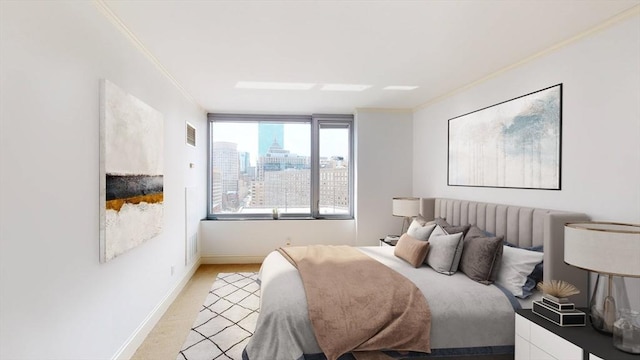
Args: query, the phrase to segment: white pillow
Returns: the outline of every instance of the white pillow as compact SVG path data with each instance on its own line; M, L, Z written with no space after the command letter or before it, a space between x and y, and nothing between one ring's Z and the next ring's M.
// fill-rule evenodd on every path
M536 265L543 261L543 253L509 246L503 246L503 252L501 262L495 282L509 291L515 296L523 298L523 290L522 288L527 280L527 276L531 273Z
M436 226L435 224L431 225L424 225L426 226L421 225L419 221L413 220L408 229L407 234L416 239L426 241L430 238L429 237Z
M425 260L426 263L436 271L444 274L451 275L457 271L463 248L463 233L447 234L440 226L436 226L428 240L430 249Z

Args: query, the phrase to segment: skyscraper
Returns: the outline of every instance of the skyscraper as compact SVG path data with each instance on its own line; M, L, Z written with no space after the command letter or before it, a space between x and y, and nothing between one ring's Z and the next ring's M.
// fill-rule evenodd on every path
M250 168L250 153L248 152L238 152L239 160L239 172L244 174L248 173L248 172Z
M236 143L228 142L212 142L212 195L216 191L221 191L222 197L222 209L227 210L234 209L237 205L239 173L239 158Z
M264 123L260 122L258 130L259 144L259 152L258 157L265 156L274 142L274 140L284 148L285 147L284 140L284 124L280 123Z

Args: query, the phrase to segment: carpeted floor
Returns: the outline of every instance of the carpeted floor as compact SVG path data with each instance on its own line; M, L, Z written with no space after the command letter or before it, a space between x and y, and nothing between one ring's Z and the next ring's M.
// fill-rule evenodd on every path
M260 304L259 297L259 288L256 272L238 272L234 273L219 273L196 319L176 360L238 360L242 358L242 352L252 334L255 329Z
M209 291L218 274L222 272L256 272L260 269L260 264L244 264L242 265L201 265L185 287L135 353L131 360L175 360L184 343Z

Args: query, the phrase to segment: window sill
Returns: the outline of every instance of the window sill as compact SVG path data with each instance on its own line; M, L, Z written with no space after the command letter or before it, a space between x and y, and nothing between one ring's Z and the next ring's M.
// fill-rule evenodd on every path
M354 217L316 217L316 218L308 216L288 216L286 217L281 217L277 219L273 219L272 217L207 217L201 221L279 221L302 220L354 220Z

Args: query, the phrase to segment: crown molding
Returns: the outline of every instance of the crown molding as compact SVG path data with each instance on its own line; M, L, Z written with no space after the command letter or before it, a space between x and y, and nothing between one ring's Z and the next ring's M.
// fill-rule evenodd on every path
M93 3L107 19L111 21L113 25L117 28L147 57L156 67L180 92L184 97L199 108L202 112L206 112L204 109L193 97L172 75L152 53L145 46L136 36L124 23L109 7L103 0L93 0Z
M370 108L365 107L361 108L355 108L356 114L359 112L378 113L407 113L412 114L414 110L410 108Z
M604 30L612 26L629 18L640 15L640 4L633 7L612 17L604 22L592 28L549 47L511 65L505 67L479 79L435 98L425 102L413 108L413 112L423 109L469 89L489 80L497 77L505 73L558 50L582 39Z

